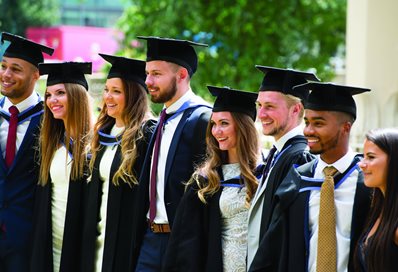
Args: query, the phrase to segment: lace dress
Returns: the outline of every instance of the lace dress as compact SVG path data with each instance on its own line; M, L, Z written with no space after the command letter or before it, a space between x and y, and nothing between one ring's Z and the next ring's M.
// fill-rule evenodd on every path
M239 271L245 271L246 265L247 235L247 225L248 209L245 205L246 187L241 188L239 187L224 187L219 201L221 217L221 234L223 265L224 271L232 272ZM239 164L228 164L222 166L223 175L225 180L231 179L240 175L240 169Z

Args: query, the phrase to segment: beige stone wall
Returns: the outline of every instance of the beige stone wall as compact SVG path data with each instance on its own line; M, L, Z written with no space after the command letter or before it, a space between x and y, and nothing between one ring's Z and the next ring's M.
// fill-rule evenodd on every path
M364 138L364 134L370 129L380 127L387 127L398 126L398 1L394 0L348 0L347 15L346 58L346 84L349 85L366 87L372 89L371 93L367 94L362 94L355 97L358 107L358 118L353 130L353 137L352 142L355 147L361 146Z

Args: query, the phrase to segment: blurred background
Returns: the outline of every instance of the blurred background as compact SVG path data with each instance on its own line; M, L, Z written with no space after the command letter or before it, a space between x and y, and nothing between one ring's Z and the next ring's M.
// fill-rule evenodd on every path
M212 100L205 85L227 86L248 91L257 91L264 75L253 66L257 64L315 72L321 80L354 86L371 88L373 92L355 97L358 107L358 118L353 129L352 144L355 149L360 149L366 131L372 128L398 126L398 69L396 64L398 60L398 0L265 0L259 1L245 0L225 1L193 0L187 1L155 0L0 0L0 30L17 34L55 48L54 56L46 58L46 62L71 61L92 61L94 72L89 78L91 93L97 104L101 96L107 68L98 53L114 54L145 60L145 43L136 39L137 35L167 37L190 40L209 44L208 48L198 49L199 69L192 79L192 89L207 100ZM162 105L153 105L154 113L158 112ZM44 85L40 82L38 90L44 92Z

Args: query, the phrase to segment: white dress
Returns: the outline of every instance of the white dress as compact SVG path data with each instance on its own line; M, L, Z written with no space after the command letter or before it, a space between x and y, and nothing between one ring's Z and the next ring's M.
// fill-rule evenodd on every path
M246 187L241 188L237 187L224 187L220 197L219 206L220 204L221 222L221 237L222 247L223 267L225 272L230 272L245 271L246 267L247 235L247 227L248 209L245 205ZM222 166L223 175L225 180L231 179L240 175L240 169L239 164L228 164Z
M99 235L96 242L95 271L99 272L102 271L103 253L104 253L105 239L106 228L107 210L108 198L110 178L110 173L113 160L117 150L118 144L113 146L107 146L101 159L99 169L100 177L103 181L102 188L102 195L100 211L100 220L98 224L97 229ZM111 136L116 136L120 134L124 131L124 127L118 127L114 126L111 131Z
M72 159L63 144L54 154L50 167L50 174L52 185L51 203L52 233L53 255L53 266L54 272L58 272L60 267L60 262L62 250L63 237L68 195L69 185L69 179L71 171Z

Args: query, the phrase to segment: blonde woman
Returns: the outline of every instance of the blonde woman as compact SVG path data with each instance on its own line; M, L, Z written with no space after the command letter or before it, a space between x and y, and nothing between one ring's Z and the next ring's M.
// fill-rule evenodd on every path
M216 98L206 135L207 147L207 159L194 173L189 183L187 191L182 200L179 207L167 251L164 271L244 271L246 266L247 217L250 204L258 185L257 173L261 173L258 164L260 156L257 131L254 124L256 116L256 107L255 102L258 94L223 88L208 86L209 90Z
M88 163L86 152L89 142L89 136L91 125L91 110L89 106L88 85L84 75L91 73L91 63L83 63L68 62L52 64L39 64L40 74L48 74L47 85L45 95L44 114L40 136L40 167L39 184L37 188L34 222L33 245L31 264L31 271L43 272L50 271L79 271L81 256L80 252L81 230L83 211L83 192L87 177Z
M118 272L133 271L134 262L133 257L133 211L139 177L147 146L155 122L151 117L145 83L145 62L122 57L100 54L107 61L112 64L105 85L103 96L103 106L94 129L94 134L91 146L92 155L90 167L92 171L91 179L88 184L87 208L83 232L84 239L83 246L83 257L84 261L82 271L113 271Z

